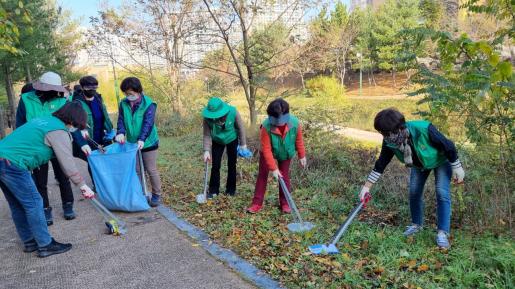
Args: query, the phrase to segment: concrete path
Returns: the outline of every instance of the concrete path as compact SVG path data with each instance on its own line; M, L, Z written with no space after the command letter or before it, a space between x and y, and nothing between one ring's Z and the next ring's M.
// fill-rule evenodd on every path
M86 288L90 289L119 288L233 288L255 288L230 269L195 244L164 218L155 209L145 213L119 214L128 226L128 235L117 237L104 234L105 228L101 217L88 201L83 200L75 189L77 219L68 222L63 219L59 192L51 170L49 174L49 187L54 214L54 225L49 228L57 241L73 243L73 249L66 253L41 259L32 254L23 253L10 216L10 211L3 195L0 199L0 288L11 289L61 289ZM87 173L84 162L76 161L81 165L82 171Z

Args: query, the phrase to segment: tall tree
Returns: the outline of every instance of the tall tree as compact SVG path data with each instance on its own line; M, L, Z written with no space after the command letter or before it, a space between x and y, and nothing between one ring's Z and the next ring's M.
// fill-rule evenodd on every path
M14 118L17 103L15 93L13 87L14 83L22 80L31 81L34 76L37 76L46 70L52 70L62 74L66 80L71 72L71 61L77 52L75 44L78 40L79 34L76 30L77 26L75 22L69 20L69 14L56 5L54 1L36 0L31 1L19 1L24 3L23 7L32 18L39 20L30 22L26 21L19 24L19 34L18 43L15 44L15 49L20 52L16 54L5 51L0 51L0 62L2 66L2 70L0 76L4 82L9 105L9 121Z
M405 69L404 65L397 60L402 50L402 40L398 34L404 30L416 28L422 24L420 21L419 0L387 0L379 9L375 15L376 21L372 31L372 35L376 40L378 44L378 68L391 72L394 84L396 87L396 72Z
M118 12L108 8L100 12L100 17L92 18L92 27L90 31L90 53L109 57L117 65L127 71L147 79L159 90L161 94L166 96L174 112L181 113L182 108L181 83L183 75L183 69L187 60L189 51L185 47L189 44L194 43L205 22L205 18L199 8L201 3L196 0L135 0L126 2ZM156 70L156 66L161 66L164 62L165 78L161 77L161 70Z
M260 41L258 36L253 41L252 33L260 27L264 31L281 22L290 36L286 38L295 41L295 30L303 20L305 10L311 3L307 1L296 0L292 1L242 0L228 0L222 1L202 0L214 24L214 28L228 50L232 62L235 67L235 73L229 72L239 80L245 94L249 109L251 124L255 125L257 121L257 110L256 103L261 75L274 68L291 63L293 59L281 59L287 53L289 46L273 51L269 51L266 56L259 53L261 41L268 38L264 36ZM272 19L264 21L262 16L272 12L269 11L274 11Z

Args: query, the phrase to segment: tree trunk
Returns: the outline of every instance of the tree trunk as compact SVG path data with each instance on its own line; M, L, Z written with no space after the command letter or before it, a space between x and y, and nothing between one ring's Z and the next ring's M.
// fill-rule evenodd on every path
M0 139L3 139L5 136L5 131L6 127L5 122L5 113L4 108L0 106Z
M302 72L300 72L300 76L302 85L303 90L304 89L306 88L305 85L304 73Z
M31 73L29 64L27 63L25 63L25 75L26 83L31 83L33 81Z
M9 108L7 114L7 122L9 127L14 127L14 123L16 111L16 107L14 90L13 85L11 72L8 66L9 65L4 64L5 84L6 92L8 100Z
M394 87L395 88L397 88L396 79L395 69L393 67L392 69L392 76Z

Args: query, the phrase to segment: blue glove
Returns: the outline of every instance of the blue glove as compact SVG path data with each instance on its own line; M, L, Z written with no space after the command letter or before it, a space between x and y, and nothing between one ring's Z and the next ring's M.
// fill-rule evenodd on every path
M248 159L252 158L252 152L245 146L238 146L237 151L238 156L243 158Z
M111 142L114 138L116 134L116 129L115 131L114 129L109 132L105 134L104 138L104 142Z

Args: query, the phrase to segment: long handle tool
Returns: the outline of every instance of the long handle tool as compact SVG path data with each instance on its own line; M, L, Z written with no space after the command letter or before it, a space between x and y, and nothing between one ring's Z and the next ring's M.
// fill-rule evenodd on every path
M340 253L336 245L345 232L359 212L363 209L371 198L370 194L366 194L364 200L359 203L352 211L345 221L338 230L334 236L329 244L316 244L309 247L309 251L315 255L324 254L335 254Z
M309 231L315 227L316 226L312 223L303 221L303 220L297 207L282 177L279 177L279 183L286 197L287 201L289 205L292 209L297 220L297 222L288 224L287 227L291 232L295 232L299 233L302 232Z
M126 234L127 230L127 225L113 214L95 198L90 199L93 206L102 216L108 229L108 233L117 236Z
M205 162L204 175L204 182L203 193L196 196L196 202L200 204L203 204L207 202L207 195L208 177L208 162Z

